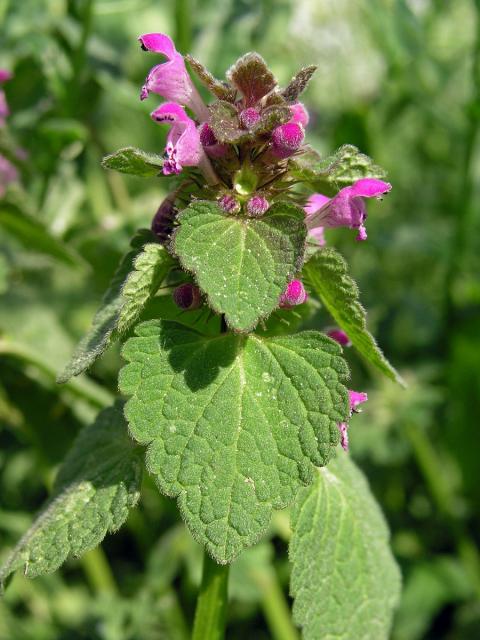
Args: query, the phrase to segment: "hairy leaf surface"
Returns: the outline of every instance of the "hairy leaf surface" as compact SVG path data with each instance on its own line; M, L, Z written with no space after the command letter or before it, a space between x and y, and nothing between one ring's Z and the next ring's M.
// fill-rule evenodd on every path
M155 476L162 492L178 499L179 508L193 535L219 563L231 562L245 547L253 545L266 529L273 509L281 509L290 503L301 485L312 481L313 465L326 465L339 439L337 424L348 414L348 395L344 383L348 372L338 345L318 332L306 332L293 336L262 338L255 335L224 334L211 339L175 323L152 321L136 326L137 337L127 340L122 353L129 363L122 369L119 382L120 390L131 397L125 407L131 433L138 442L147 445L147 467Z
M293 534L290 546L290 558L293 566L291 578L291 592L294 598L293 614L295 622L302 627L304 640L388 640L393 612L398 602L401 582L399 570L389 548L389 534L385 521L362 473L345 453L339 452L339 456L326 467L317 470L315 481L311 486L301 489L296 499L292 515Z
M348 265L340 254L330 247L319 251L313 257L304 267L304 275L338 325L346 332L352 343L360 353L364 357L392 380L404 385L402 378L386 359L374 338L367 329L366 318L366 313L359 300L359 291L357 285L348 273Z
M278 301L286 286L301 266L306 233L303 210L293 204L281 202L274 204L263 218L255 219L226 215L216 204L206 201L196 201L179 215L180 226L175 233L173 247L183 266L194 274L199 285L207 295L211 308L224 315L229 326L236 330L247 331L253 328L261 318L268 316L278 305Z
M139 149L132 147L126 147L104 157L102 161L102 166L119 172L142 177L150 177L158 175L161 171L163 166L163 160L162 156L145 152Z
M153 239L151 232L141 232L132 240L133 250L125 255L115 273L110 285L94 318L90 329L78 344L71 359L57 379L60 384L88 369L99 356L101 356L112 340L128 330L138 318L150 297L156 292L171 266L171 258L163 246L157 243L145 241Z
M359 179L366 178L384 179L387 173L368 156L362 153L353 145L345 144L330 156L323 158L312 148L307 146L305 153L297 156L289 162L292 174L298 178L310 183L317 189L323 193L330 194L338 189L352 184Z
M52 495L50 499L0 570L0 587L12 572L22 567L26 576L33 577L54 571L70 556L79 556L98 545L107 533L117 531L125 521L129 510L138 500L142 466L141 452L133 444L129 437L122 411L122 406L118 404L101 412L94 423L81 432L65 460L57 476Z

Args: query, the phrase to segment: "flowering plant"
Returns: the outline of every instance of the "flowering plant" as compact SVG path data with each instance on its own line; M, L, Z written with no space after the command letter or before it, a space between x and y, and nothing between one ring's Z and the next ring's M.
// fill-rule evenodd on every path
M340 601L342 610L335 634L350 638L386 638L399 588L398 571L388 548L388 530L361 474L347 455L349 421L368 394L348 389L348 368L342 351L351 345L370 363L395 381L402 383L367 329L366 316L344 259L328 243L328 228L355 228L359 242L366 240L366 199L381 197L392 189L382 169L351 145L345 145L330 157L324 159L305 142L310 114L299 100L316 67L302 68L285 88L280 88L264 60L256 53L245 54L228 70L226 82L217 80L194 58L180 55L168 35L147 33L139 38L142 49L167 59L151 69L140 92L142 101L154 92L166 100L152 111L152 121L169 127L163 154L150 154L130 146L104 158L105 168L167 181L168 193L157 209L149 230L139 230L118 269L89 330L58 380L64 382L88 369L114 340L125 341L119 387L124 399L102 413L80 437L57 478L53 498L33 528L21 541L2 571L3 578L21 565L30 576L53 570L70 554L78 555L99 543L107 531L117 530L138 498L143 452L146 447L146 465L164 494L176 498L183 518L194 538L205 548L204 573L192 637L216 639L223 634L229 564L268 532L273 511L292 507L290 551L295 620L306 638L316 638L329 626ZM296 331L305 314L318 303L324 305L336 326L320 331ZM186 61L214 99L206 105L187 70Z

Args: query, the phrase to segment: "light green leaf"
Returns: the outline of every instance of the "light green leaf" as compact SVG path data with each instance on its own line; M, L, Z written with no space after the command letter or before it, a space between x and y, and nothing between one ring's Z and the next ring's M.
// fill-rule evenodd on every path
M313 184L315 188L323 192L347 186L362 178L371 178L382 179L386 177L386 172L380 166L376 165L370 157L362 153L353 145L347 144L340 147L335 153L323 159L312 147L307 147L304 153L290 160L289 166L292 174L300 179Z
M124 256L114 275L110 285L94 318L90 329L77 346L71 359L57 379L60 384L88 369L105 350L112 341L128 330L139 317L150 297L155 294L171 266L173 260L163 246L154 242L145 242L153 238L153 234L144 231L139 233L132 243L136 247Z
M307 281L319 297L340 328L346 332L354 347L370 362L391 379L404 386L404 382L396 370L390 365L367 328L366 321L366 313L359 300L359 291L357 285L348 273L348 265L341 255L332 248L326 248L317 252L314 256L304 267L304 275Z
M174 235L174 249L184 267L195 275L199 285L207 295L211 308L224 315L229 326L238 331L249 331L263 318L268 316L278 305L278 301L288 282L300 268L303 258L306 231L303 210L295 205L284 202L275 203L263 218L255 219L227 215L214 203L206 201L197 201L184 210L178 218L180 225Z
M315 483L299 492L292 514L293 533L290 548L290 558L292 563L291 592L294 598L293 614L295 622L302 627L304 640L388 640L393 613L399 599L401 583L400 573L389 547L389 533L382 514L362 473L345 453L339 452L338 457L327 468L317 469Z
M55 571L69 556L77 557L98 545L107 533L117 531L125 521L129 511L138 501L142 467L141 453L133 444L128 435L121 404L101 411L94 423L81 432L59 471L51 497L30 528L15 548L0 571L0 587L12 572L24 566L25 575L32 577Z
M180 510L193 535L219 563L231 562L245 547L254 544L267 528L273 509L282 509L292 501L301 485L311 482L313 466L326 464L339 440L337 424L348 414L348 394L344 384L348 371L339 346L318 332L306 332L291 336L264 339L255 335L223 334L213 339L173 323L150 320L136 327L137 336L126 341L122 354L129 363L120 371L120 391L131 397L125 408L132 436L147 447L147 467L155 476L162 492L178 499Z
M150 177L158 175L161 171L163 166L163 158L159 155L147 153L139 149L132 147L125 147L103 158L102 165L105 168L115 170L119 172L134 175L141 177Z

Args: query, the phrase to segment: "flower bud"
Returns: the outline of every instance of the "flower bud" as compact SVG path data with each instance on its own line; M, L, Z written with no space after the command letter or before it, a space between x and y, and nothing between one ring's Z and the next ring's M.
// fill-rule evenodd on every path
M304 139L304 131L302 126L294 122L289 122L275 128L272 134L271 141L271 150L274 156L281 159L289 157L299 149Z
M151 230L156 235L160 242L165 243L169 238L173 230L173 224L176 213L176 210L174 206L174 198L171 193L170 195L166 197L160 205L151 223Z
M298 102L290 106L290 108L292 115L290 122L294 122L303 126L306 127L309 121L309 115L306 109L302 103Z
M180 309L187 310L194 310L199 308L202 303L200 289L195 285L191 283L184 283L176 288L173 292L173 299L175 303Z
M235 214L240 212L241 206L239 202L237 201L235 197L230 194L224 194L218 201L219 205L224 211L228 213Z
M204 122L199 128L200 140L201 144L205 147L212 146L218 144L218 142L212 129L208 123Z
M240 122L243 128L250 130L257 124L261 117L259 112L254 108L251 107L243 110L240 114L239 117Z
M336 328L332 328L326 332L328 337L334 340L342 346L350 347L352 343L346 333L340 329Z
M280 298L279 307L287 309L300 304L304 303L308 297L302 282L299 280L293 280L288 284L286 289Z
M256 195L249 199L247 203L247 212L249 216L254 217L260 217L267 211L269 207L269 203L265 197L260 195Z

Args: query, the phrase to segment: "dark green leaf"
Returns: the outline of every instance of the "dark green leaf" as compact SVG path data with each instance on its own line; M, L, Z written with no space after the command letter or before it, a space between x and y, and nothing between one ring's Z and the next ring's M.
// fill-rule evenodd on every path
M139 149L132 147L126 147L104 157L102 161L102 166L123 173L134 175L141 177L151 177L159 174L163 166L163 158L159 155L147 153Z
M367 328L366 321L366 313L359 300L359 291L357 285L348 273L348 266L342 256L332 248L326 248L317 252L311 260L304 266L304 275L340 328L344 330L350 339L354 347L370 362L387 376L401 384L404 385L402 378L390 364L385 357Z
M133 438L148 446L147 467L155 476L162 492L178 499L180 511L194 536L219 563L231 562L245 547L254 544L266 529L273 509L281 509L291 502L300 486L311 481L313 466L327 463L339 439L338 424L348 413L348 393L344 385L348 371L339 346L318 332L305 332L292 336L264 338L227 333L215 338L206 337L174 323L152 321L136 326L136 335L124 345L123 354L128 363L121 371L119 385L121 391L131 397L125 408Z
M108 532L116 532L125 521L129 511L138 501L142 466L141 453L129 439L121 405L117 405L101 412L93 424L82 431L60 469L50 499L0 570L0 587L12 572L22 567L26 576L33 577L54 571L70 556L77 557L98 545Z

